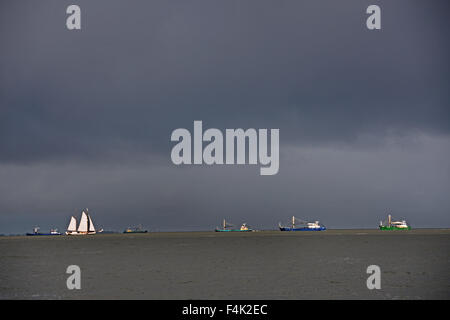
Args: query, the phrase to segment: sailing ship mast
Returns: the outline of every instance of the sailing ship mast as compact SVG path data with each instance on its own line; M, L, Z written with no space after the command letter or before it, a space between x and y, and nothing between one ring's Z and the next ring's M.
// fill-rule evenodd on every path
M82 212L81 220L80 218L80 223L78 227L78 233L86 234L88 231L88 217L84 210Z
M94 232L96 231L90 215L88 213L89 223L89 229L88 227L89 232ZM86 210L87 212L87 209Z

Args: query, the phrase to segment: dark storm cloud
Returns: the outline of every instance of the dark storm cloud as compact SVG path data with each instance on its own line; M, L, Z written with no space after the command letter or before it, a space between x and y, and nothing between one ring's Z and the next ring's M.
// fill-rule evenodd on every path
M131 154L144 152L169 153L169 135L176 127L190 127L195 119L204 120L207 127L276 127L282 130L284 143L301 144L342 141L351 142L362 132L375 132L380 135L392 128L402 131L417 130L448 133L449 111L449 47L445 31L449 23L445 15L446 2L382 2L382 31L369 32L365 27L367 4L353 1L318 3L299 1L139 1L77 2L82 8L82 32L71 32L65 29L65 7L70 3L52 2L7 1L2 4L0 40L2 48L0 65L1 87L0 96L1 112L0 158L2 162L30 162L44 160L81 158L94 160L99 157L118 160Z
M37 223L43 228L64 227L68 217L87 205L95 215L95 223L114 230L141 223L153 230L210 230L225 217L236 223L245 221L259 228L270 228L294 214L306 219L321 219L328 227L374 227L387 211L412 221L414 226L450 226L450 205L447 194L450 184L449 150L450 84L447 1L202 1L161 0L157 1L7 1L0 2L0 233L23 232ZM203 120L205 128L280 128L280 171L276 176L260 177L257 166L174 166L170 160L170 133L180 126L192 130L193 120ZM72 3L80 4L82 12L82 31L68 31L65 27L65 8ZM365 27L366 7L375 3L382 7L382 30L370 31Z
M110 230L121 230L129 225L142 224L153 231L196 230L211 230L225 218L235 224L245 222L259 229L274 229L279 222L285 222L293 215L310 220L320 220L330 228L375 228L389 211L397 218L405 218L414 227L446 227L450 225L450 200L448 196L450 185L450 166L447 161L450 156L450 139L420 136L413 142L408 138L404 140L396 138L390 139L387 147L358 150L354 148L304 147L288 147L283 149L281 156L284 160L279 174L269 177L260 177L256 166L219 166L215 167L191 166L149 165L140 163L129 165L106 164L100 161L94 164L38 164L33 166L13 165L0 166L0 193L2 197L0 204L0 233L23 232L38 224L44 231L57 226L63 231L71 215L78 217L82 208L87 206L93 214L95 225Z

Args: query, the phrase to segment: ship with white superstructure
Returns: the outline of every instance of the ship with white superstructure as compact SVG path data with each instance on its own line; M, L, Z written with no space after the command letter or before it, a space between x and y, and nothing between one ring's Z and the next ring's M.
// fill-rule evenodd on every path
M326 230L326 227L318 222L320 221L309 222L298 219L294 216L292 216L291 223L287 225L283 225L279 222L279 227L280 231L322 231Z
M406 221L407 220L392 221L392 217L389 213L386 221L380 221L379 228L381 230L411 230L411 228Z

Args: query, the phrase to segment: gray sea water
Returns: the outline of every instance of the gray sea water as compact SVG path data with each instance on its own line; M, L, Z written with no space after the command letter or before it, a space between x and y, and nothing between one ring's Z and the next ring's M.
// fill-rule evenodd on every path
M450 299L450 230L436 230L390 231L368 230L329 230L322 232L281 232L273 231L246 233L225 233L203 232L131 234L111 234L86 236L28 237L0 237L0 299L240 299ZM81 270L81 290L68 290L66 284L69 275L65 271L69 265L78 265ZM366 281L369 276L366 272L368 265L378 265L381 270L381 289L368 290Z

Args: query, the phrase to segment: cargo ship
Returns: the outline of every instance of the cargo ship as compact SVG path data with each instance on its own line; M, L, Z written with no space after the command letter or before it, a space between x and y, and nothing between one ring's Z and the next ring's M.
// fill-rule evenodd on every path
M126 234L135 233L146 233L149 231L142 229L142 226L138 225L140 226L134 227L129 227L122 232Z
M62 234L56 229L51 229L49 233L43 233L39 232L40 228L39 227L35 227L34 229L33 227L33 232L31 233L26 233L27 236L57 236Z
M387 220L388 221L380 221L379 229L382 230L411 230L411 228L407 223L405 220L397 221L392 221L392 218L390 214L389 213Z
M215 231L218 232L250 232L255 231L249 227L246 223L243 223L239 229L237 228L235 228L235 226L231 224L228 224L225 219L223 221L222 228L216 227Z
M319 223L319 221L311 222L301 221L303 220L298 219L293 216L290 225L286 226L281 225L281 223L279 223L279 227L280 231L322 231L326 230L326 227Z

